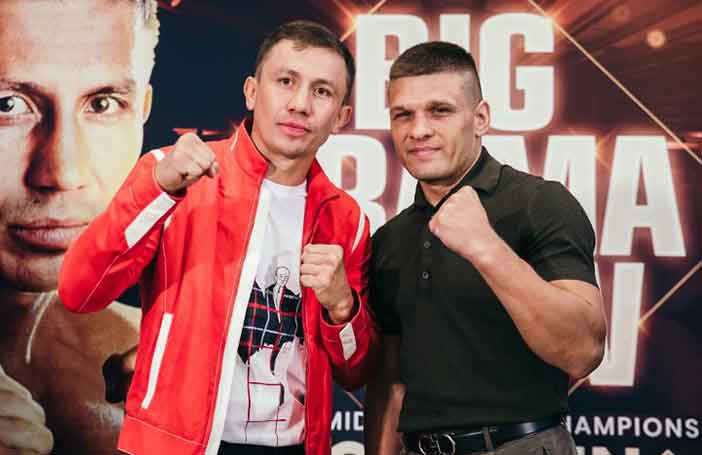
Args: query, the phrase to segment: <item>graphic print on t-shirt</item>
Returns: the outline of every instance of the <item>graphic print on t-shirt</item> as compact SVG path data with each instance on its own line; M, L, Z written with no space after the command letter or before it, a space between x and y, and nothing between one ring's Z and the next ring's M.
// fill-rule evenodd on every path
M222 439L229 442L270 446L283 446L299 444L304 441L305 399L306 392L305 379L307 357L303 325L303 302L300 281L300 261L306 192L306 186L287 187L264 180L260 197L269 199L262 245L239 340L228 409Z
M261 349L271 349L270 368L271 373L275 374L275 362L283 346L287 343L292 343L297 336L301 345L305 342L302 327L302 317L301 296L295 293L286 287L290 274L290 268L283 266L278 266L275 272L275 282L262 289L255 280L253 286L242 332L241 340L238 350L239 355L243 362L247 363L252 356Z

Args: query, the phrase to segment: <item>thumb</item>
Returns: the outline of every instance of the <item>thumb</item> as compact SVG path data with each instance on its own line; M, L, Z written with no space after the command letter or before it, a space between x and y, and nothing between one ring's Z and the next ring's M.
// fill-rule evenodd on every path
M436 236L438 236L438 224L436 214L429 220L428 227L430 231L430 232Z

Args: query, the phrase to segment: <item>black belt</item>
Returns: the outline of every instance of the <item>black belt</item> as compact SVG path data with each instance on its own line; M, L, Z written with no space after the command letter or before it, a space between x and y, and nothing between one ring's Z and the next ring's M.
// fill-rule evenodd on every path
M408 451L425 455L463 455L475 452L491 451L510 441L518 439L527 435L548 429L560 424L562 420L561 416L557 416L534 421L514 424L479 427L463 430L456 430L444 432L409 432L404 435L405 444Z
M218 452L219 455L292 455L304 455L305 453L304 444L289 446L264 446L230 443L225 441L221 441L220 448Z

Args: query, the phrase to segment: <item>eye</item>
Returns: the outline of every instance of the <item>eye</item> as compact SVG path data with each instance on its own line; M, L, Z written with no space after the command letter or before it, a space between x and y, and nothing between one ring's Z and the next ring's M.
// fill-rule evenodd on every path
M117 113L122 106L119 101L115 97L100 95L102 96L97 96L91 99L89 105L89 110L91 113L107 115Z
M392 116L393 120L398 120L405 119L409 117L409 112L405 111L399 111L401 112L397 112Z
M0 97L0 116L17 116L31 113L32 111L29 105L25 100L18 96L13 95L11 96Z
M278 79L279 84L283 86L288 86L292 85L293 82L291 78L287 77L282 77Z
M328 97L332 96L332 92L328 88L322 87L320 87L315 90L315 92L316 94L323 97Z
M437 106L433 108L432 109L432 113L439 115L443 115L448 114L452 112L452 109L447 106Z

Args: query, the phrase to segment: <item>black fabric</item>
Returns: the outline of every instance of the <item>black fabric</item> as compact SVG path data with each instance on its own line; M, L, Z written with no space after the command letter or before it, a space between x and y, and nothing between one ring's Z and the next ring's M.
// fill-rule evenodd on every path
M536 421L479 428L475 427L470 429L431 433L411 432L404 435L405 446L409 452L430 455L456 454L461 455L476 452L484 452L492 450L506 443L562 424L562 417L557 416Z
M580 280L596 285L593 260L594 234L586 214L572 195L559 183L546 181L499 163L483 149L478 161L460 183L435 207L428 204L418 184L414 203L374 233L371 272L371 302L382 334L401 334L401 372L406 391L400 422L400 432L524 422L566 413L568 377L566 373L545 363L528 348L508 314L476 269L467 261L445 247L428 229L428 222L439 206L452 194L466 184L475 188L496 233L545 280L568 279Z
M305 453L304 444L289 446L276 447L228 443L230 442L222 441L217 455L304 455Z

